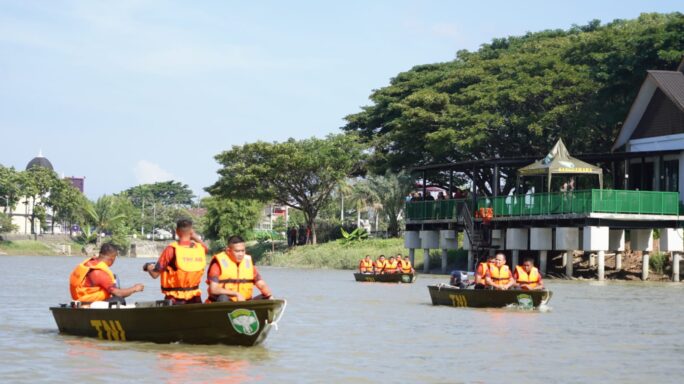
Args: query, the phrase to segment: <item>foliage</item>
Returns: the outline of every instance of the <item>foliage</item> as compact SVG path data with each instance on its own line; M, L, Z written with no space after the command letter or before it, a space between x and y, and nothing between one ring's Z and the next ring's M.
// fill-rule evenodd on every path
M12 224L12 222L11 217L6 214L2 213L0 213L0 233L9 232L10 232L14 231L16 226Z
M649 265L650 269L659 274L665 273L665 269L669 262L669 258L667 253L659 252L654 252L650 254L649 261Z
M425 164L503 157L538 156L546 152L558 138L563 138L571 152L581 153L604 152L610 148L618 129L638 91L648 69L675 69L684 49L684 15L678 12L669 14L642 14L637 20L616 20L603 26L598 21L564 30L549 30L513 37L495 39L475 52L459 51L455 60L444 63L420 65L393 78L388 86L374 91L370 96L373 105L363 107L361 112L346 117L345 131L355 132L374 149L368 166L377 173ZM479 174L478 188L488 191L492 176L488 170ZM501 169L501 176L510 180L502 189L506 194L514 185L513 169ZM428 174L431 182L445 185L448 175Z
M273 223L273 230L277 232L285 232L287 229L285 218L284 216L278 216L274 222Z
M368 196L370 200L378 202L378 206L388 218L388 232L390 237L397 237L399 233L399 218L404 207L406 196L410 193L413 188L412 179L410 175L404 172L394 173L388 170L384 176L370 175L364 183L360 183L357 188L360 192Z
M313 243L317 242L315 220L320 210L327 202L333 189L345 178L361 170L362 148L354 135L331 135L324 139L312 138L298 141L293 139L280 143L258 142L237 146L216 156L217 161L223 166L218 172L220 177L216 184L206 189L214 196L241 199L247 198L286 205L303 212L306 223L312 230Z
M144 184L135 186L121 192L121 195L128 197L133 205L137 208L142 208L143 204L151 205L153 201L164 207L173 206L182 206L187 207L191 206L195 197L188 185L177 181L167 181L150 184Z
M338 240L341 244L349 245L368 239L368 234L365 229L361 227L356 227L353 231L349 232L345 231L344 228L341 228L341 233L343 237L342 239Z
M208 197L201 200L201 206L207 209L203 230L203 234L209 239L214 240L225 239L233 235L239 235L245 238L249 238L252 234L254 228L258 222L264 206L265 205L255 200L247 199L234 199L218 197Z

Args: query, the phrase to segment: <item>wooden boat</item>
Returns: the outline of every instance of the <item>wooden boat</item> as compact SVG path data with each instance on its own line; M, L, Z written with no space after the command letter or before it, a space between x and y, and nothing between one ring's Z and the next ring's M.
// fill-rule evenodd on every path
M166 305L164 301L144 302L107 308L93 308L74 307L65 304L50 308L61 334L92 337L106 340L129 341L146 341L158 343L219 344L249 346L256 345L264 341L272 327L276 327L286 308L286 300L253 300L255 301L175 305Z
M359 282L372 282L395 283L414 283L417 277L414 273L406 274L401 273L385 274L374 274L354 273L355 280Z
M548 303L553 293L547 290L534 291L526 290L500 290L478 289L462 289L449 285L441 284L428 286L429 291L433 305L442 305L458 307L471 307L475 308L498 307L505 307L510 305L514 305L527 309L538 308L540 305Z

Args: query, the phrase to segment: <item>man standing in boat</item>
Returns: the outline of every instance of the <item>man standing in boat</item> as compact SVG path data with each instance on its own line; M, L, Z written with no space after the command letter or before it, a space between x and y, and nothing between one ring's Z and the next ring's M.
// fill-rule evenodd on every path
M508 266L506 264L506 259L504 253L497 253L495 257L495 263L489 265L485 280L487 286L499 290L507 290L515 285L515 281Z
M73 301L79 301L86 306L95 301L103 301L125 303L124 298L129 296L134 293L143 291L145 287L141 284L136 284L129 288L118 288L115 276L110 268L115 261L118 254L117 248L110 243L106 243L101 246L98 257L87 259L78 265L72 272L70 276L70 290Z
M525 290L540 290L544 289L541 275L536 267L534 267L532 258L528 258L524 260L524 261L522 266L516 266L514 274L514 277L519 288Z
M269 287L261 277L253 263L251 256L246 254L246 248L245 241L239 236L233 236L228 239L228 244L225 251L215 255L212 259L207 273L208 295L208 302L244 301L252 299L254 286L260 290L262 295L253 299L270 299L272 295Z
M177 222L176 231L178 241L171 243L162 253L156 263L147 263L143 266L143 270L149 273L151 277L156 279L161 276L161 290L166 300L170 300L174 305L179 304L202 303L200 285L206 264L206 254L209 250L199 237L194 233L192 220L182 219Z

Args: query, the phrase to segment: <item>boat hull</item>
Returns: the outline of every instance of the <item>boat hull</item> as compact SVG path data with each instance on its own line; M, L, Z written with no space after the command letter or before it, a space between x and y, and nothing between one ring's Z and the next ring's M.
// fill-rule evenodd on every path
M518 305L537 308L542 304L546 304L550 299L552 295L551 291L544 290L540 291L518 290L492 290L460 289L456 287L446 286L430 285L428 287L433 305L443 305L457 307L490 308L505 307L509 305Z
M404 274L400 273L392 274L370 274L354 273L355 280L359 282L371 282L394 283L414 283L417 278L415 274Z
M64 334L91 337L108 340L127 341L146 341L158 343L219 344L248 346L257 345L265 339L273 324L279 320L285 305L285 300L254 300L256 301L180 305L172 306L144 306L132 308L112 308L106 309L59 307L50 307L60 332Z

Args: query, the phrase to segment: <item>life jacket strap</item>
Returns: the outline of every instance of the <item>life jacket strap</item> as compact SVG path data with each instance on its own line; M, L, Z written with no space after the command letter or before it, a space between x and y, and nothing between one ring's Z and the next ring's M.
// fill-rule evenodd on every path
M162 292L175 291L193 291L199 289L199 284L198 286L190 287L162 287L161 290Z

